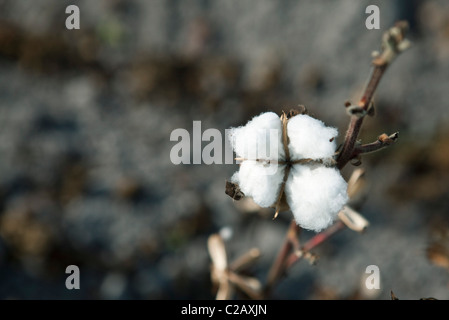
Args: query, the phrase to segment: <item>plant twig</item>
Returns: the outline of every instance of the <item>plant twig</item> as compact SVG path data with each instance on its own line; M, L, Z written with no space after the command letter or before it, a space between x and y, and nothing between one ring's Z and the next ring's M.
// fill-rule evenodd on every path
M379 136L377 140L371 143L360 145L356 145L354 148L353 153L351 159L363 154L374 152L380 150L393 144L398 140L399 134L400 133L396 132L388 136L387 134L383 134Z
M333 235L339 231L345 228L345 224L340 220L339 220L331 226L325 230L317 234L310 239L306 242L302 249L296 251L290 254L286 261L285 267L286 271L302 258L307 256L310 252L313 249L322 243L327 240Z
M405 37L405 33L408 28L408 24L404 21L400 21L385 33L382 40L382 53L377 55L372 62L374 67L372 71L362 96L357 106L353 109L358 111L352 113L350 122L341 151L339 152L337 160L337 168L342 169L352 158L358 135L360 131L365 115L370 113L368 108L372 108L372 100L379 83L387 68L393 61L398 54L408 48L410 44ZM348 104L347 107L353 107Z
M303 257L313 257L310 252L313 249L328 239L333 235L346 226L342 221L338 220L335 224L323 231L317 234L307 241L301 249L299 245L298 235L300 228L296 225L295 221L292 221L287 232L284 242L280 250L278 255L271 268L263 291L265 297L269 296L274 286L282 276L284 276L291 267Z
M293 247L299 248L299 243L298 236L300 229L297 225L293 219L290 224L285 238L277 257L276 257L268 274L266 283L263 292L265 297L270 295L272 289L279 279L284 275L285 271L285 263L286 259L291 252Z
M219 234L212 234L208 239L208 250L212 260L211 271L211 278L213 283L218 287L216 297L217 300L226 300L231 298L235 289L238 289L246 294L253 299L262 299L261 282L255 278L240 274L239 271L246 266L252 263L260 257L260 250L253 248L228 266L226 251L223 239Z

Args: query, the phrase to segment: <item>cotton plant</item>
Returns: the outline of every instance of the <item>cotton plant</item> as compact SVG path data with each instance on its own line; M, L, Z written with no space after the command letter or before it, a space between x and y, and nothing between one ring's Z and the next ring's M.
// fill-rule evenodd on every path
M388 67L398 55L410 45L404 34L409 26L406 22L401 21L385 32L382 39L382 50L373 54L373 69L359 102L354 105L350 102L345 103L346 110L351 119L342 143L337 146L338 134L336 129L308 115L304 107L279 115L272 112L266 112L256 116L243 126L229 129L228 138L239 162L239 169L226 183L226 194L239 201L244 196L251 197L258 206L274 208L274 218L282 211L290 210L294 217L286 233L285 239L268 273L265 283L257 289L256 296L261 297L268 297L273 287L289 269L303 257L314 263L315 257L311 250L345 227L361 232L368 226L368 221L349 205L363 185L363 169L356 169L346 183L340 172L347 164L360 165L362 155L380 150L396 142L398 133L380 135L376 141L363 145L357 138L366 116L374 116L373 97L380 80ZM229 275L233 270L223 264L221 268L213 266L215 283L221 283L221 292L229 292L223 289L229 287ZM317 232L301 246L298 238L301 229L306 229ZM209 250L212 258L216 260L214 245Z
M306 114L284 113L280 116L272 112L267 112L255 117L244 126L228 130L228 137L237 157L241 162L239 170L231 177L231 182L239 186L242 193L253 198L254 202L263 207L272 207L276 209L275 216L283 209L290 208L297 224L303 228L318 232L332 224L336 218L338 213L348 200L347 189L347 184L336 167L335 158L337 129L327 126L321 121Z

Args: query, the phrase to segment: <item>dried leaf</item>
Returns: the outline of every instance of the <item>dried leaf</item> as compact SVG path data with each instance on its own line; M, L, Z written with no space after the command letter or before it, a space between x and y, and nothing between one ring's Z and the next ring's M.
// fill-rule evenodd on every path
M257 248L252 248L247 252L237 259L230 264L230 269L236 272L239 271L252 264L261 256L261 251Z
M281 210L282 204L282 199L285 198L285 188L291 167L287 166L284 172L283 182L282 182L277 200L275 203L275 213L273 219L273 220L277 218L278 215ZM288 146L289 142L289 140L287 132L287 125L289 120L288 116L284 113L283 112L280 118L282 123L282 139L283 147L285 154L286 161L290 161L290 154Z
M339 212L338 216L340 220L344 222L347 227L355 231L360 232L364 231L369 225L369 222L360 214L351 208L347 206L343 206L345 207Z
M224 279L226 280L221 281L216 295L216 300L229 300L231 297L233 293L233 285L227 280L229 279Z
M237 200L237 201L241 199L245 196L243 192L240 189L238 185L227 180L226 181L226 186L225 193L231 197L232 199Z
M214 268L215 268L219 271L225 271L227 268L227 258L224 243L220 235L216 234L211 234L213 235L209 236L208 243L208 250L212 260Z
M358 169L354 170L348 182L348 187L347 189L348 195L350 199L352 198L360 192L364 186L365 186L366 182L364 178L365 172L365 170L360 168L361 169Z
M298 105L298 108L296 109L292 109L286 114L286 118L289 119L290 119L295 116L301 114L308 114L308 112L307 108L303 105Z
M290 159L290 152L288 147L289 141L288 135L287 132L287 124L289 119L287 115L284 113L282 113L282 115L280 117L282 125L282 139L283 147L285 154L286 161L289 161Z
M229 275L229 279L231 282L233 284L249 296L250 298L255 299L261 299L261 292L262 286L259 280L253 277L249 277L235 274L236 273L231 272Z

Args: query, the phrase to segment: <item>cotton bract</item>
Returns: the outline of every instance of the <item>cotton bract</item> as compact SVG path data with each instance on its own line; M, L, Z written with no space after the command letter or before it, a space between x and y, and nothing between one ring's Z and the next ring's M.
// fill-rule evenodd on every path
M304 114L293 116L286 124L286 132L288 144L287 155L284 149L282 129L283 125L280 117L271 111L255 117L243 127L231 128L228 137L238 159L242 161L240 168L232 177L231 181L239 185L241 191L247 196L252 197L255 202L262 207L268 207L275 206L280 199L280 193L283 192L297 224L306 229L319 231L329 226L335 220L336 216L348 199L347 192L347 184L336 168L328 166L332 160L336 147L335 138L339 132L334 128L328 127L321 121Z

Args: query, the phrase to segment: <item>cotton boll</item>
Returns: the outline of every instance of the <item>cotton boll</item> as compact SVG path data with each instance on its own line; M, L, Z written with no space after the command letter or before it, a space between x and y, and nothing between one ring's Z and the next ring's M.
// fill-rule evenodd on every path
M249 160L243 162L240 166L240 170L233 175L231 181L238 184L242 192L247 196L252 197L255 203L262 207L269 207L275 203L277 199L283 179L284 171L284 166L280 166L276 164L265 164L255 161Z
M337 129L330 127L326 127L323 122L307 115L297 115L289 120L287 126L287 131L289 139L289 149L291 160L308 159L306 158L317 159L324 159L332 157L336 148L336 144L333 138L335 138L338 134Z
M306 229L313 230L317 232L331 225L344 205L348 201L347 190L347 184L337 169L320 166L314 166L294 165L291 170L285 188L286 197L297 224Z
M244 126L236 128L231 128L228 132L228 138L237 156L246 159L284 160L285 156L282 143L282 126L279 116L272 112L267 112L255 117Z

